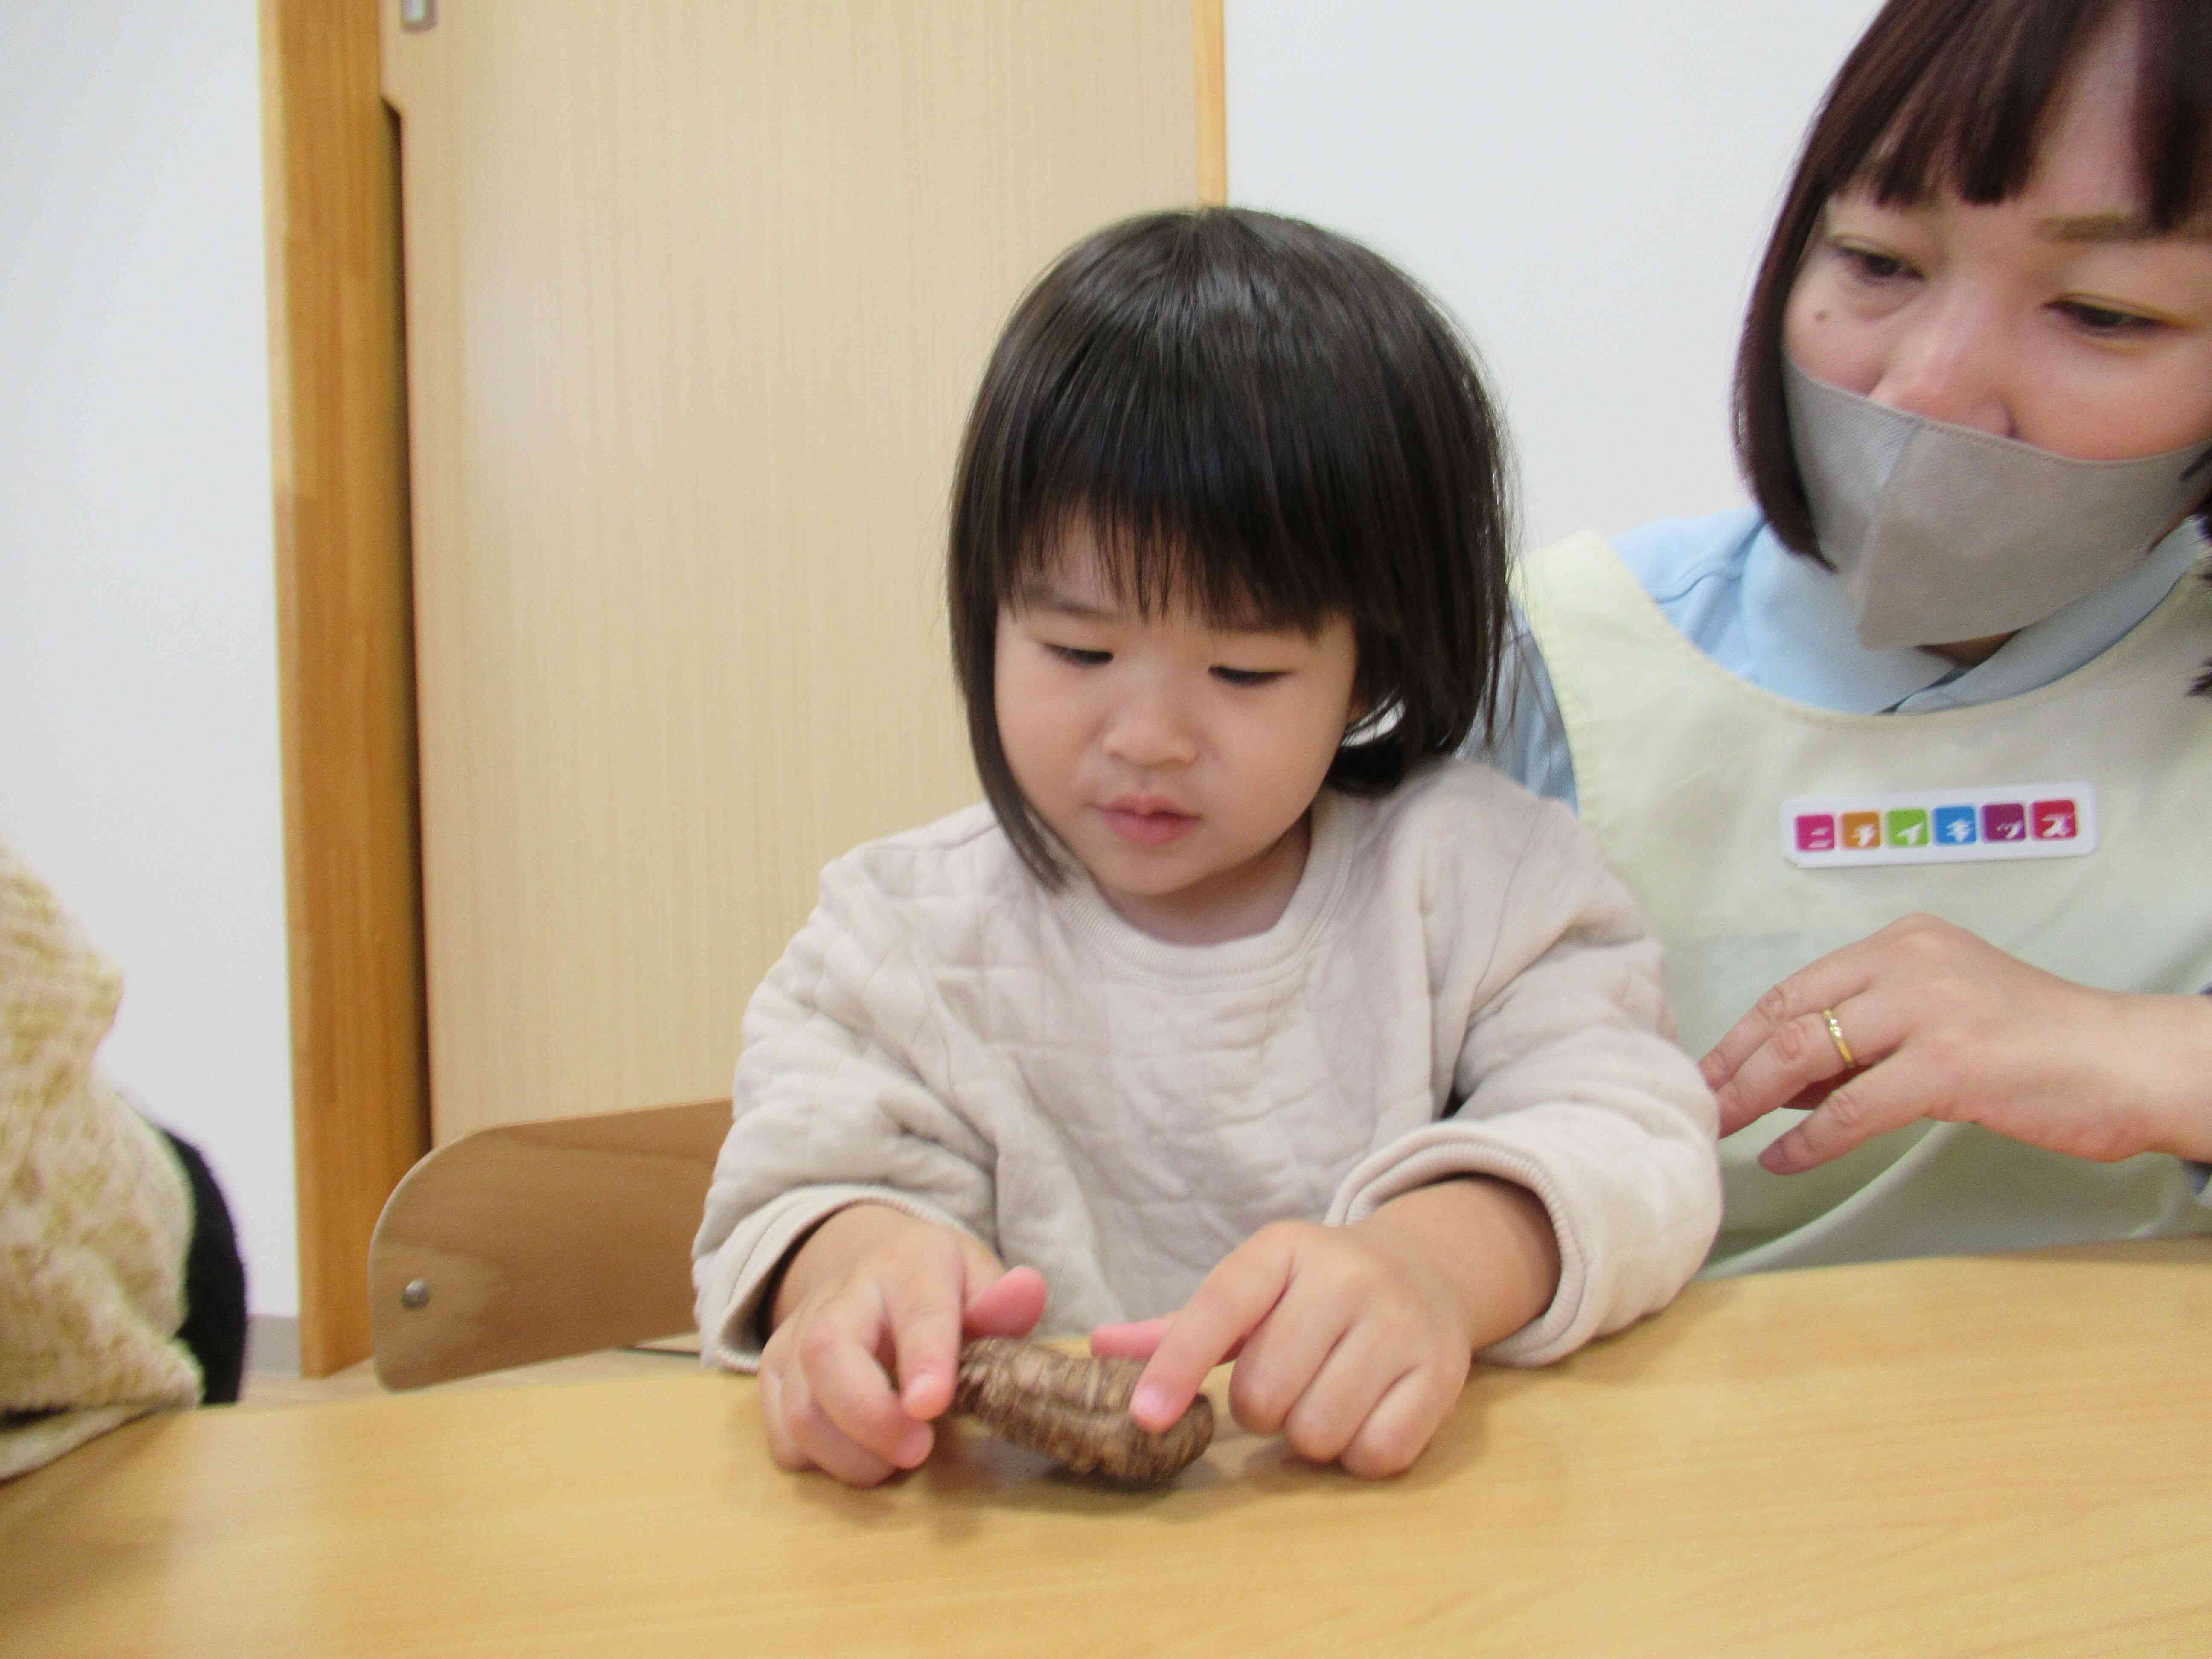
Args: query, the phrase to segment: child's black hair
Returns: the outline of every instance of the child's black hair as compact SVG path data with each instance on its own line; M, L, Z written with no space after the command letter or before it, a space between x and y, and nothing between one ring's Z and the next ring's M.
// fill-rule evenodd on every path
M1424 758L1449 754L1496 713L1501 647L1508 627L1510 458L1471 350L1440 307L1394 265L1357 243L1306 222L1250 210L1221 208L1142 215L1095 233L1063 254L1019 302L990 360L969 418L952 490L948 574L952 653L984 792L1026 864L1050 887L1062 876L1049 834L1018 791L999 737L994 678L997 621L1073 525L1091 531L1117 598L1146 616L1184 605L1218 625L1317 629L1340 613L1355 632L1357 701L1370 712L1346 737L1326 781L1347 793L1385 793Z

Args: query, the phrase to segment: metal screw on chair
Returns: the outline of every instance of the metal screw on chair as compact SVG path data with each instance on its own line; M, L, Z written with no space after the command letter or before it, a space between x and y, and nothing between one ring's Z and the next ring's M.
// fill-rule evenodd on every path
M428 1281L421 1279L409 1280L402 1289L400 1298L403 1307L410 1310L419 1310L430 1301L431 1288Z

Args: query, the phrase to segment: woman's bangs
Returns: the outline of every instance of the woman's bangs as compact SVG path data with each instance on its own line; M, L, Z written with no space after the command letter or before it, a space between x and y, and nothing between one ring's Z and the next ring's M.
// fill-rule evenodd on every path
M2052 112L2076 61L2118 8L2113 0L2019 0L1966 8L1942 40L1916 62L1902 51L1891 58L1892 85L1861 93L1859 108L1893 106L1894 114L1846 183L1867 189L1884 205L1911 205L1948 188L1966 202L1986 206L2011 199L2027 187ZM2140 7L2140 64L2136 99L2138 180L2150 222L2162 233L2190 222L2203 205L2212 161L2207 101L2212 101L2212 10L2196 0L2148 0Z

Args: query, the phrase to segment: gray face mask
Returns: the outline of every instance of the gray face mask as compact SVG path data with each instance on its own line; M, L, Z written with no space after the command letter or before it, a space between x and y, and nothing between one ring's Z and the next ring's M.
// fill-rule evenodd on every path
M1897 410L1812 377L1785 360L1786 398L1796 451L1820 550L1850 593L1859 641L1869 649L1978 640L2020 629L2108 584L2136 565L2203 495L2212 462L2212 440L2153 457L2120 461L2076 461L2011 440Z

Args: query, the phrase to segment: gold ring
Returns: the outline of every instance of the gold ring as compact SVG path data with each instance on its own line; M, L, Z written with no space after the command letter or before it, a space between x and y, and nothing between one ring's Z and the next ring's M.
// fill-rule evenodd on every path
M1857 1065L1852 1052L1846 1041L1836 1013L1831 1009L1823 1009L1821 1012L1832 1042L1847 1072L1857 1069Z

